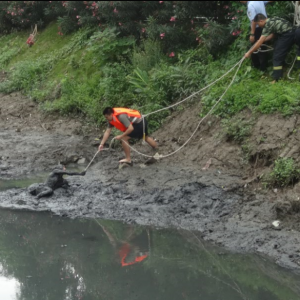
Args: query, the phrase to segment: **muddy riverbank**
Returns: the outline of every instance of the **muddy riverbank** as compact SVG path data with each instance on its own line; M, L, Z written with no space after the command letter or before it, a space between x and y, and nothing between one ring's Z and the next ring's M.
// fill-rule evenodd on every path
M246 162L241 147L223 138L219 120L212 118L206 121L190 144L176 155L149 165L145 164L146 159L133 154L134 167L118 168L118 160L123 154L121 150L101 152L84 177L68 177L70 186L68 190L62 189L56 190L52 197L42 199L39 203L23 189L13 189L0 192L0 207L38 211L50 211L58 215L74 218L85 217L121 220L126 222L163 227L174 227L199 231L204 240L208 240L234 251L255 252L269 256L279 265L294 269L300 270L299 229L299 214L291 203L297 202L299 185L287 190L263 190L258 180L261 175L268 170L276 157L288 155L298 160L297 134L298 119L294 117L287 119L277 116L263 117L256 119L249 142L253 145L250 162ZM33 176L40 172L48 171L59 162L64 162L68 165L76 163L79 169L84 169L97 150L97 140L101 135L101 130L85 125L77 119L47 116L39 112L36 104L17 93L9 95L0 95L0 179L4 180ZM159 154L166 154L178 148L194 129L198 120L197 107L193 106L171 116L166 123L154 136L159 142ZM153 154L148 147L137 144L139 150L148 154ZM286 209L280 216L278 212L278 203L282 203ZM279 220L281 224L277 228L272 225L273 220Z

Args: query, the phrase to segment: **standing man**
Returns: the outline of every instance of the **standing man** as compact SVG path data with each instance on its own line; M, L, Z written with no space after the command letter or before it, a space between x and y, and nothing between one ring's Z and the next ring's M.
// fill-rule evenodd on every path
M288 53L296 41L299 48L300 46L300 39L295 39L299 34L300 27L296 31L292 24L286 20L278 17L270 18L266 18L266 16L262 14L255 15L254 22L261 28L263 28L262 34L260 38L250 50L245 54L245 58L249 58L253 52L259 49L262 44L270 38L273 34L277 35L278 39L275 45L273 56L273 75L274 81L271 83L274 83L283 77L283 64Z
M122 163L126 163L132 165L130 153L130 148L128 144L130 138L137 139L141 139L145 136L145 140L153 149L157 149L157 144L152 138L148 136L148 126L147 122L137 110L130 109L126 108L116 108L106 107L103 112L103 114L108 122L108 127L105 132L99 147L99 151L103 150L104 145L110 135L112 128L115 127L124 133L115 137L118 140L122 140L122 146L126 157L118 162Z
M254 21L254 17L258 14L262 14L266 16L267 18L267 15L265 5L270 2L274 2L272 1L239 1L245 4L247 4L247 14L250 21L250 36L249 41L250 39L251 44L253 44L259 40L261 36L262 32L262 28L256 25ZM251 55L252 63L253 67L265 72L267 68L268 58L268 53L266 52L259 52ZM266 50L263 47L262 50Z

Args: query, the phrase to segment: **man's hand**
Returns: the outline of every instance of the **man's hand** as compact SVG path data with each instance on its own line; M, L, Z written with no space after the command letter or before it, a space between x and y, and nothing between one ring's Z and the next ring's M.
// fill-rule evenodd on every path
M122 140L123 136L121 135L119 135L114 138L117 140Z
M244 56L246 58L250 58L251 57L251 53L247 52Z
M98 151L102 151L104 147L104 145L100 144L98 150Z
M250 36L250 38L249 39L252 44L255 42L255 36Z

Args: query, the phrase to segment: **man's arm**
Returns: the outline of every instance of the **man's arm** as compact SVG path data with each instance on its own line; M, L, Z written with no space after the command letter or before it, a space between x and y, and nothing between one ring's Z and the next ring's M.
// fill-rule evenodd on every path
M260 48L260 47L265 41L267 37L265 36L261 36L260 38L254 45L245 55L244 57L247 58L249 58L253 52L254 52Z
M251 23L250 26L250 42L253 43L255 42L255 36L254 36L256 28L256 23L254 21L255 16L257 15L257 10L256 12L255 4L254 6L252 2L247 5L247 12L248 18L249 18Z
M134 129L133 125L131 124L130 124L125 132L121 135L116 136L115 138L118 140L120 140L124 138L124 137L129 135Z
M104 134L101 142L99 146L99 150L98 148L99 151L103 150L104 145L105 143L108 139L112 130L112 128L107 128Z
M252 19L251 25L250 38L250 42L253 43L255 42L255 36L256 24Z
M276 34L271 33L273 34L270 34L270 35L266 37L265 42L267 42L273 39L275 35Z
M74 176L78 175L79 176L83 176L87 173L84 171L82 172L65 172L65 175Z

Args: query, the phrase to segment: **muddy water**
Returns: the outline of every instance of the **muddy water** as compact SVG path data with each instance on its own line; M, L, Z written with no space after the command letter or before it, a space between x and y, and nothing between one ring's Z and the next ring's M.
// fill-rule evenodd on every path
M0 191L15 188L26 188L30 185L37 182L44 182L47 177L45 173L44 175L35 176L34 178L30 178L18 180L0 180Z
M26 188L32 184L35 183L40 183L45 182L51 172L52 171L47 171L49 172L41 172L34 175L31 175L26 178L18 179L13 179L15 180L10 179L4 180L5 179L0 179L0 191L4 191L9 189L18 188ZM68 171L71 172L82 172L84 168L82 166L81 168L74 164L70 164L69 166L68 164Z
M206 244L195 234L190 232L165 230L129 225L114 221L95 219L72 219L58 217L45 213L20 212L0 209L0 300L56 300L133 299L158 300L179 299L234 300L246 299L251 300L295 300L300 298L299 276L280 268L257 256L232 254Z

